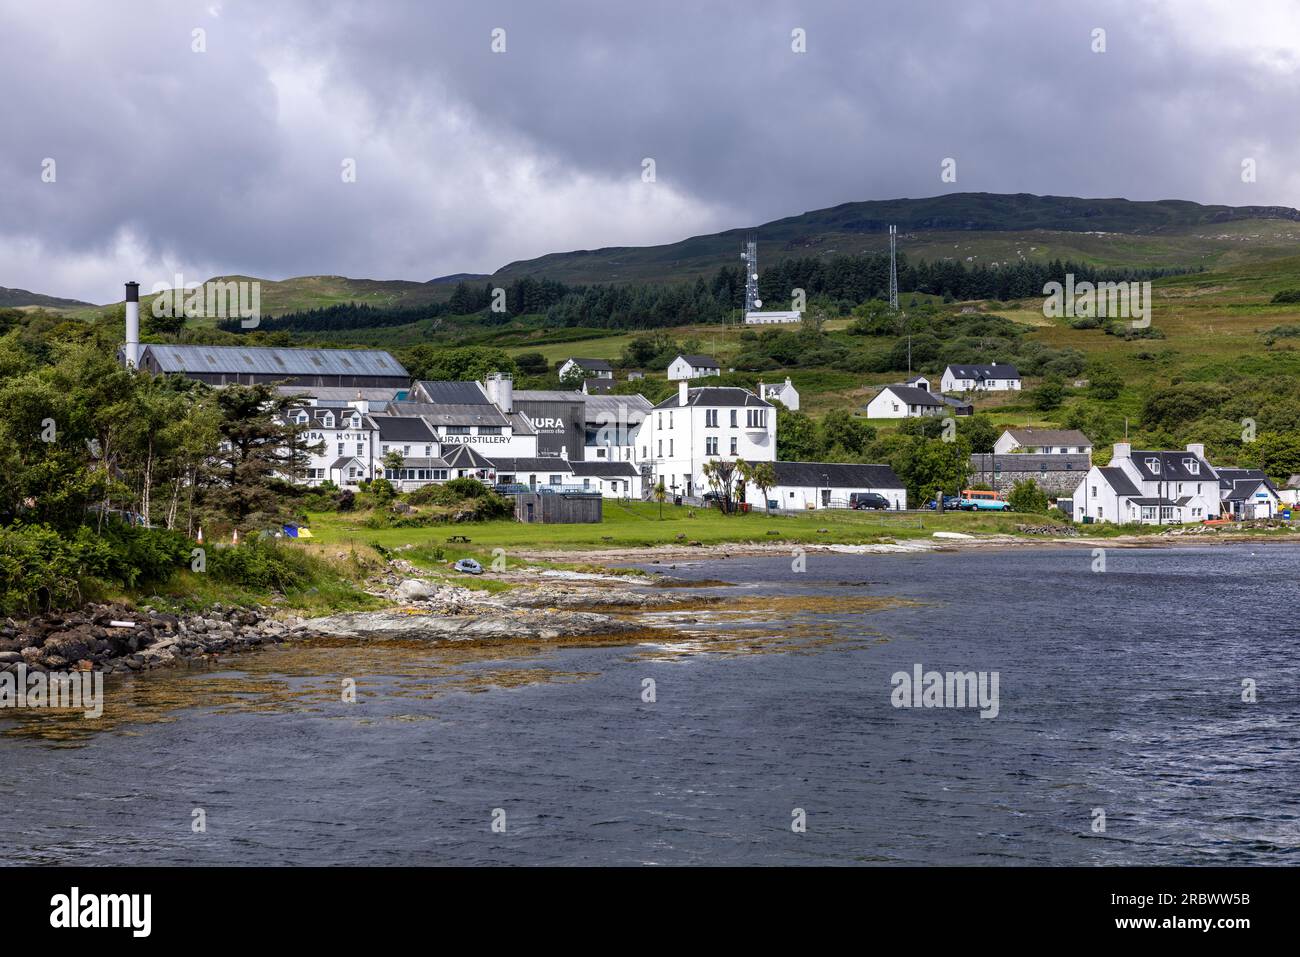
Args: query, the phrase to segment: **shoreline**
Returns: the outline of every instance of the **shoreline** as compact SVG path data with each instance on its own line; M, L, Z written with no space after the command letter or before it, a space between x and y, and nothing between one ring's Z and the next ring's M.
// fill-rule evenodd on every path
M948 553L982 550L1049 548L1169 548L1187 546L1300 543L1300 533L1286 533L1270 536L1240 532L1201 531L1201 526L1175 526L1170 528L1198 530L1120 536L1048 535L1033 537L1000 534L963 537L937 537L906 539L858 544L778 542L720 543L693 545L655 545L628 547L606 547L578 550L528 548L513 551L516 556L531 561L571 563L580 558L585 563L617 568L646 567L666 562L683 563L736 558L787 557L797 548L807 553L874 554L878 555Z

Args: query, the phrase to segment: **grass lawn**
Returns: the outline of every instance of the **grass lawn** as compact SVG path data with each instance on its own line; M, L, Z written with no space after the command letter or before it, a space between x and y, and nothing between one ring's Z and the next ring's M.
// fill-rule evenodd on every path
M767 515L762 512L726 516L716 510L664 504L662 521L657 503L624 503L605 500L603 523L574 525L528 525L506 520L470 525L448 525L419 529L369 529L357 515L322 513L311 515L313 535L322 544L379 545L389 550L403 545L442 547L448 561L467 556L490 557L493 548L515 548L573 550L664 545L766 542L827 543L868 543L893 539L930 537L937 530L958 531L976 534L1013 533L1016 523L1045 521L1043 516L983 513L901 514L833 510L790 515ZM445 540L456 533L471 537L470 545L450 545Z

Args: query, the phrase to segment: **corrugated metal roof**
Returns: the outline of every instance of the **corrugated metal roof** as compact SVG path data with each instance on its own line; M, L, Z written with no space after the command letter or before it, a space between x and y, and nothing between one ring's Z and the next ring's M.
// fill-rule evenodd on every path
M457 405L490 404L490 399L477 381L442 381L420 380L416 386L416 391L423 394L429 403L443 405Z
M408 373L389 352L378 350L309 349L238 346L149 344L142 347L142 358L149 354L162 372L173 372L284 375L341 375L407 377Z
M630 395L590 395L586 397L585 408L585 420L589 423L615 424L622 422L632 425L640 423L652 408L652 403L644 396L638 393Z

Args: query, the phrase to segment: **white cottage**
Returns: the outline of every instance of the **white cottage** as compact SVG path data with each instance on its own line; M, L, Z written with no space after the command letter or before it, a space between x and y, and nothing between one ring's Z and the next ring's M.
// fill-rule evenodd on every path
M907 494L904 484L888 465L778 461L772 463L777 482L775 486L767 490L766 502L761 490L751 484L746 491L746 499L756 509L767 507L796 510L835 508L849 508L852 494L875 492L883 496L894 511L907 508Z
M667 380L676 381L721 375L721 370L718 361L712 357L700 355L687 355L681 354L676 357L668 367L667 372Z
M1092 468L1073 494L1072 503L1075 521L1156 524L1176 524L1205 521L1219 517L1221 496L1219 476L1205 459L1203 444L1190 443L1185 450L1161 451L1132 450L1130 443L1115 443L1110 466Z
M1021 376L1014 365L995 363L990 364L950 365L946 367L941 380L941 392L991 391L1009 391L1021 389Z
M893 384L884 387L867 403L866 412L868 418L902 418L941 415L947 407L943 399L924 389L909 385Z
M656 405L642 422L636 438L638 461L650 489L661 478L670 493L691 497L701 495L710 488L702 467L710 460L774 461L776 450L776 409L747 389L735 387L707 387L691 388L682 380L677 395Z
M993 451L999 455L1014 453L1046 455L1092 455L1092 441L1080 430L1057 430L1026 428L1005 430L995 443Z
M769 402L779 402L791 411L798 411L800 402L800 397L790 378L786 377L784 383L779 385L758 383L758 395Z

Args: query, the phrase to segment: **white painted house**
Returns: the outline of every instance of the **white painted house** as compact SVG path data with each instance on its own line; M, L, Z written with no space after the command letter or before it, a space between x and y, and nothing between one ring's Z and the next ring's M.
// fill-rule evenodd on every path
M748 325L783 324L792 324L801 322L801 312L796 310L787 311L746 311L743 322Z
M950 365L945 368L941 381L941 391L946 393L953 392L982 391L1010 391L1022 389L1021 376L1014 365L994 363L990 364Z
M943 398L932 394L928 390L909 385L893 384L884 387L867 403L866 412L868 418L883 419L890 418L894 419L901 418L942 415L947 407Z
M1262 470L1235 468L1216 468L1220 484L1220 499L1221 517L1232 519L1266 519L1275 517L1283 504L1281 493Z
M778 484L767 490L766 503L761 490L751 484L746 488L746 499L755 510L766 507L767 502L775 503L772 508L799 510L849 507L850 496L855 493L877 492L889 501L892 509L901 510L907 507L906 490L903 483L888 465L776 461L772 464Z
M670 494L697 497L710 489L703 471L704 464L711 460L775 461L776 452L776 410L772 405L747 389L735 387L689 387L686 381L680 381L678 394L654 406L641 424L636 440L639 464L649 488L662 478Z
M993 451L999 455L1014 453L1049 455L1091 455L1093 449L1091 440L1079 430L1055 430L1026 428L1005 430L995 443Z
M721 370L718 361L712 357L700 355L683 355L676 357L667 369L667 380L676 381L721 375Z
M377 430L370 417L351 405L337 404L302 406L293 409L289 414L293 421L306 427L299 437L309 448L309 459L305 472L299 479L300 483L315 487L328 480L341 488L355 488L374 474L378 458L375 448Z
M800 397L790 378L786 377L784 383L779 385L765 384L760 381L758 385L758 395L769 402L781 402L788 410L795 411L799 410Z
M561 380L565 380L571 374L581 373L583 378L613 379L614 375L612 365L608 360L588 358L569 358L559 368L558 375Z
M636 465L629 461L583 461L570 463L573 473L572 483L585 491L600 492L605 498L623 498L640 499L642 495L642 485L641 474Z
M1220 481L1216 471L1204 458L1204 444L1190 443L1185 450L1159 451L1132 450L1130 443L1115 443L1110 466L1092 468L1073 494L1072 503L1075 521L1156 524L1179 524L1219 518L1221 497Z

